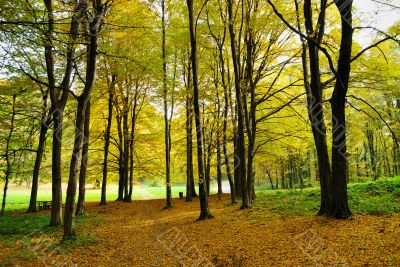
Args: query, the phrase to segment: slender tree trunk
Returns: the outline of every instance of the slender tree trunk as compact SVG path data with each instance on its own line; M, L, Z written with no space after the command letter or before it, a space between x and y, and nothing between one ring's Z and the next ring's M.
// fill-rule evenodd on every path
M131 119L131 125L130 146L130 163L129 184L129 193L127 201L130 202L132 201L133 188L134 170L134 157L135 139L136 119L137 119L138 113L141 110L138 110L138 92L136 92L134 98L133 109Z
M108 110L107 126L105 134L104 154L103 167L103 176L102 183L101 196L101 200L100 205L105 205L107 204L106 195L108 168L108 158L110 142L111 130L113 114L113 96L115 87L116 77L114 74L112 77L111 85L109 89Z
M368 148L370 161L371 173L374 181L375 180L377 179L377 169L376 154L374 142L374 130L370 127L373 127L367 121L365 128L365 132L367 139Z
M208 197L205 184L204 154L203 133L203 128L202 124L200 108L199 103L199 90L198 77L197 54L197 50L196 37L193 6L193 0L187 0L187 2L189 17L190 41L191 45L191 59L193 79L193 103L195 118L196 129L197 139L197 156L198 164L199 186L200 208L200 215L198 220L201 220L213 218L213 217L209 210L208 205Z
M5 158L6 162L5 181L4 189L3 191L2 206L0 215L4 215L5 210L7 193L9 181L9 177L11 173L12 167L10 160L10 148L11 140L14 130L15 119L16 113L16 99L17 95L15 93L13 96L12 113L10 127L9 133L6 140Z
M301 39L303 48L302 55L303 70L304 76L305 87L307 95L307 102L308 112L318 159L318 176L320 181L321 195L320 209L317 215L323 215L328 213L329 208L331 201L331 168L329 160L328 149L326 138L326 128L324 119L322 99L322 88L320 75L319 56L319 50L315 42L321 43L324 32L326 1L321 1L320 21L319 21L317 38L314 42L308 41L306 46L305 40ZM304 0L304 9L305 25L307 32L312 33L314 32L312 15L312 7L311 0ZM308 45L310 74L310 83L309 80L307 62L307 47ZM300 28L298 5L296 0L296 6L298 22L298 27Z
M285 171L284 162L282 158L281 163L281 187L282 189L286 189L285 176Z
M207 149L206 166L205 174L206 178L207 194L210 195L210 191L211 175L211 163L212 143L212 135L210 135L210 139L207 145Z
M240 75L238 57L237 59L236 41L233 22L234 22L233 13L233 5L232 0L227 0L229 20L229 30L231 42L231 50L234 69L236 99L238 115L238 137L237 143L238 147L239 167L241 181L242 193L242 202L241 209L246 209L250 207L249 204L247 187L246 168L246 155L245 146L244 125L243 102L240 81Z
M90 100L89 98L85 111L85 115L83 135L83 139L82 154L80 171L79 176L79 192L76 213L77 216L82 215L84 215L85 191L86 192L85 188L86 182L87 167L89 152L89 137L90 131L89 133L90 121Z
M219 132L217 135L217 171L217 177L218 191L218 195L220 195L221 196L223 192L222 191L222 176L221 159L222 161L221 154L221 147Z
M66 240L75 238L75 202L77 181L78 169L78 164L80 157L83 135L84 126L85 122L86 108L88 104L95 80L98 46L98 35L103 18L105 8L101 0L97 0L93 5L94 11L93 18L89 25L90 34L89 41L87 48L88 55L86 65L86 78L84 90L78 99L77 114L75 126L75 135L73 151L70 164L70 168L64 218L64 234L63 239Z
M222 145L225 167L226 165L226 173L229 183L230 187L231 203L236 205L236 195L235 184L233 180L229 158L227 146L227 132L228 116L229 106L228 87L225 76L226 74L225 67L225 63L223 55L223 47L221 44L219 47L219 56L221 67L221 76L222 86L224 90L224 99L223 122L223 138Z
M267 173L270 183L272 191L273 190L275 189L274 185L273 180L269 171Z
M124 195L124 202L128 201L129 195L129 187L128 182L129 176L128 178L129 170L129 165L130 143L130 139L128 126L129 122L129 105L128 101L129 96L128 95L129 93L127 92L126 100L124 109L123 120L123 134L124 140L123 145L124 149L123 150L123 163L124 167L123 171Z
M78 101L75 128L75 136L73 149L73 153L71 159L70 166L69 179L66 199L64 221L64 240L71 239L75 239L75 227L74 223L75 217L75 206L76 188L78 172L78 164L81 156L82 142L82 134L84 130L85 117L86 103L80 99Z
M118 192L118 196L117 201L123 201L124 187L124 172L125 174L124 167L125 169L124 162L124 141L122 129L122 117L119 113L116 118L117 120L117 126L119 141L119 156L118 160L119 166L119 173Z
M47 104L48 94L47 92L43 94L43 107L41 119L41 123L38 148L37 148L34 168L33 172L31 192L30 198L30 202L28 212L33 212L37 211L37 197L39 182L39 176L41 164L44 152L48 129L51 121L47 116ZM52 111L50 107L50 115Z
M162 64L163 72L163 92L164 110L165 136L165 145L166 167L166 204L165 208L171 208L172 205L171 183L170 178L170 138L169 134L170 132L169 127L168 112L167 93L168 95L167 80L167 75L166 42L166 28L165 15L166 17L165 10L165 0L161 0L162 8L162 54L163 66Z
M192 113L192 106L190 101L191 101L189 94L189 90L191 81L190 74L190 68L189 66L188 77L188 83L186 93L186 201L192 201L193 196L192 187L192 181L193 173L192 160L193 162L192 155L193 154L192 147L192 120L193 122Z

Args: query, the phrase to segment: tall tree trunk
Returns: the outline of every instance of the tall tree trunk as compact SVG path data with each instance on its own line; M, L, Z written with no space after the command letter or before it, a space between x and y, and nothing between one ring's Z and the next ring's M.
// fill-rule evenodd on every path
M78 99L77 114L75 126L75 134L73 152L71 160L65 208L64 223L64 234L63 239L66 240L75 238L75 202L77 181L78 169L78 162L79 162L83 137L82 133L84 128L85 120L86 108L88 104L95 80L98 46L98 35L103 18L105 6L103 4L101 0L97 0L93 5L94 11L93 18L89 25L90 36L87 48L88 55L86 65L86 78L84 90Z
M116 118L117 122L117 128L119 140L119 148L118 146L119 152L119 156L118 161L119 171L118 192L118 196L117 201L123 201L124 187L124 172L125 174L124 167L125 169L124 162L124 141L122 127L122 117L119 113Z
M141 111L139 110L138 109L138 92L136 91L134 98L133 108L131 118L131 125L130 146L130 151L129 155L130 157L129 182L129 192L127 202L131 202L132 200L133 189L134 169L134 154L135 142L135 138L136 120L138 115L137 113Z
M6 140L5 158L6 162L5 181L4 189L3 191L2 206L0 215L4 215L5 210L7 193L9 181L9 177L11 173L12 167L10 160L10 148L11 140L14 130L15 119L16 113L16 99L17 95L15 93L13 96L12 113L10 127L9 133Z
M222 176L221 159L222 161L221 154L221 146L219 133L217 133L217 152L216 150L217 156L217 177L218 191L218 195L220 195L221 196L223 192L222 191Z
M204 152L203 135L203 128L202 124L200 108L199 103L199 90L198 77L197 54L196 34L195 27L193 5L193 0L187 0L187 4L189 16L190 43L191 45L191 59L193 79L193 103L195 119L197 140L197 157L198 163L199 187L200 209L200 215L198 219L199 220L209 219L213 217L209 210L208 205L208 197L205 184Z
M61 167L61 154L62 136L63 114L63 109L57 108L53 113L53 133L52 156L52 200L51 219L50 226L56 226L61 225L62 217L62 190Z
M48 28L46 33L47 37L45 48L45 55L46 69L48 81L48 85L52 107L54 107L54 112L52 113L53 121L53 128L52 161L52 204L50 226L57 226L61 225L62 217L62 190L61 167L62 132L63 124L63 114L68 98L71 78L75 56L75 44L78 37L77 32L78 34L79 23L83 14L83 5L76 5L74 9L70 25L69 38L67 46L67 52L66 56L67 60L63 79L61 83L61 87L59 90L56 86L53 46L54 32L54 25L53 4L52 0L44 0L48 21Z
M325 19L326 1L322 0L321 3L321 10L319 16L319 23L317 27L318 33L316 35L315 42L308 41L306 46L305 40L301 39L303 49L302 54L302 59L305 87L307 95L307 107L317 154L318 162L318 176L320 181L321 195L320 209L317 215L323 215L328 213L329 207L331 200L331 195L330 191L331 187L331 168L329 160L328 148L326 138L326 128L324 119L322 99L322 87L320 74L319 57L319 50L316 44L320 44L324 33L325 23ZM311 0L304 0L304 6L305 28L309 34L314 33L312 10ZM310 79L308 74L307 59L307 47L308 46L309 57ZM298 25L300 30L299 10L297 2L295 0L297 13Z
M350 68L353 30L352 25L352 0L338 0L335 3L341 14L341 21L342 29L338 63L338 70L336 76L336 82L331 100L330 101L332 109L332 197L332 204L329 211L329 216L335 218L348 218L352 215L348 205L347 185L346 180L346 163L347 159L346 148L346 131L345 110L346 96L348 88L348 84L350 75Z
M207 194L210 195L211 172L211 166L212 148L212 136L210 133L210 139L208 142L207 147L207 151L206 156L207 154L206 161L205 174L206 178Z
M284 162L282 158L281 160L281 187L282 189L286 189L285 176L285 171Z
M234 29L233 5L232 0L227 0L229 21L229 31L231 42L231 51L234 69L235 85L236 97L238 120L238 133L237 140L239 163L239 169L241 178L242 196L242 202L241 209L246 209L250 207L249 204L247 187L246 168L246 155L245 146L244 125L243 102L240 81L240 77L239 64L237 54L236 45L236 41Z
M78 166L79 160L81 156L82 142L82 134L84 130L85 116L86 104L81 97L78 101L76 118L75 127L75 136L73 149L73 153L71 158L70 167L69 177L66 200L65 206L64 223L64 240L71 239L75 239L75 227L74 223L75 217L75 206L76 188L78 172Z
M41 123L38 148L37 148L35 161L32 180L32 185L31 189L30 202L28 212L35 212L37 209L37 197L39 182L39 177L41 164L44 152L48 129L51 122L51 117L46 116L48 112L47 109L47 104L48 94L46 91L43 95L43 106L41 119ZM51 115L52 109L51 107L50 110L49 115Z
M372 128L372 127L368 121L365 126L365 134L367 138L367 140L369 155L371 171L372 176L375 181L377 178L377 169L376 154L374 142L374 131Z
M90 100L89 98L85 111L85 115L83 135L83 139L82 154L80 171L79 176L79 192L77 206L76 211L76 215L84 215L85 192L86 192L85 187L86 183L87 167L89 152L89 138L90 130L89 132L90 122Z
M124 196L124 202L128 201L129 195L128 177L129 171L129 164L130 144L130 140L128 124L129 124L129 102L128 104L129 95L128 88L127 90L127 95L125 101L124 108L124 112L122 117L123 119L123 140L124 138L123 147L123 164L124 168L123 170Z
M191 178L193 175L192 160L192 152L193 154L192 147L192 115L190 99L189 95L190 77L190 73L189 71L188 82L188 87L186 93L186 201L192 201L193 196L192 189L192 182Z
M231 203L236 205L236 190L234 181L232 175L227 146L227 131L228 115L229 107L228 86L226 82L226 78L225 63L223 55L223 44L218 46L220 63L221 67L221 78L222 86L224 90L224 98L223 121L223 130L222 128L223 136L222 145L225 167L226 165L226 173L230 187Z
M166 204L165 208L169 208L172 207L171 181L170 180L170 138L169 134L170 134L169 126L168 113L168 106L167 97L168 93L167 82L167 70L166 47L166 26L165 15L166 17L165 10L165 0L161 0L162 10L162 57L163 63L162 67L163 71L163 92L164 110L165 136L165 145L166 167Z
M117 76L113 75L112 76L111 84L109 88L108 105L108 111L107 126L105 134L104 154L103 167L103 176L102 183L101 196L101 200L100 205L106 205L107 202L106 197L107 180L108 170L108 158L110 142L111 130L113 114L113 96L115 87L116 77Z

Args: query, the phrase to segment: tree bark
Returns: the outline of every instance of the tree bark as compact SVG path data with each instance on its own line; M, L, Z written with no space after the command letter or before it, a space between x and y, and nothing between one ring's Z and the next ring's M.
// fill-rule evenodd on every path
M90 100L89 98L85 111L85 115L83 134L83 141L82 152L81 165L79 175L79 192L76 213L77 216L82 215L84 215L85 191L86 193L85 187L86 183L87 167L89 152L89 137L90 131L89 133L90 121Z
M37 148L35 161L32 180L32 185L31 189L30 202L28 212L37 212L37 197L39 182L39 177L41 164L44 152L48 129L51 122L51 116L52 108L50 108L49 117L48 116L47 106L48 92L43 93L43 106L41 119L41 123L38 148Z
M218 191L218 195L221 196L223 192L222 191L222 176L221 159L222 161L221 154L221 149L220 130L220 101L218 93L217 94L217 107L218 105L217 111L218 115L217 116L217 133L216 137L217 141L217 152L216 150L217 156L217 177Z
M192 191L191 178L193 176L192 169L193 171L192 164L192 122L191 105L189 95L189 85L190 83L188 81L188 86L186 94L186 201L190 202L191 200L192 202L193 195ZM189 74L188 78L191 75Z
M103 4L101 0L97 0L93 5L94 11L93 18L89 26L90 33L89 42L87 46L88 54L86 65L86 80L84 90L78 99L77 114L75 126L75 135L73 151L70 164L70 168L64 218L64 234L63 239L66 240L75 238L75 202L78 168L78 164L80 157L83 135L83 131L85 120L86 108L88 104L95 80L96 64L97 66L98 35L103 18L105 6Z
M109 88L108 105L108 111L107 126L105 134L104 154L103 167L103 176L102 183L101 196L101 200L100 205L106 205L107 203L106 190L107 186L108 164L108 158L110 142L111 130L113 115L113 101L116 78L116 75L112 75L112 77L111 84Z
M197 152L199 183L200 212L199 220L210 219L214 217L210 212L208 206L208 198L205 183L204 155L203 131L199 101L198 69L197 62L197 54L196 33L194 24L193 0L187 0L187 4L189 16L190 43L191 45L191 58L193 81L193 103L195 118L197 141Z
M125 169L124 162L124 148L123 143L124 145L124 139L122 129L122 118L121 114L118 114L116 118L117 120L117 126L119 141L119 148L118 146L119 152L119 156L118 161L119 169L118 196L117 201L123 201L124 187L124 172L125 174L124 167Z
M315 42L307 41L307 46L305 41L301 38L303 50L302 53L302 59L305 87L307 95L307 104L308 112L318 159L318 174L320 182L321 194L320 211L319 209L318 215L323 215L328 213L329 207L331 200L331 168L329 160L328 149L326 138L326 128L324 119L322 99L322 87L320 74L319 57L319 50L316 44L320 44L324 33L325 23L325 19L326 1L321 0L321 10L319 16L319 22L317 27L318 33L314 33L313 22L312 7L311 0L304 0L304 7L305 27L308 34L316 34ZM308 46L309 57L310 79L308 75L307 58L307 47ZM296 0L296 6L298 22L298 27L300 28L298 5Z
M50 226L57 226L61 225L62 211L62 195L61 162L62 135L63 119L63 114L68 98L71 77L73 69L73 65L75 52L75 42L78 37L77 34L79 26L79 22L82 15L82 5L76 5L70 25L69 38L67 46L67 52L66 56L67 60L63 79L61 83L61 89L57 89L56 85L53 46L54 23L53 6L52 0L44 0L48 21L48 28L46 34L45 57L46 70L48 81L48 85L52 106L54 110L52 114L53 120L53 128L52 161L52 204Z
M236 45L236 41L233 22L234 22L233 13L233 5L232 0L227 0L228 10L229 23L228 27L231 41L231 50L232 58L234 69L235 85L235 89L238 117L237 125L238 133L237 140L239 163L239 169L241 182L242 196L242 202L241 209L246 209L250 207L249 202L247 186L246 169L246 155L245 146L244 125L243 102L240 81L240 77L239 64L237 54Z
M351 214L348 204L346 168L347 157L346 146L346 129L345 106L351 67L350 65L351 61L352 39L353 34L352 21L352 0L339 0L334 2L340 12L342 29L338 63L338 68L336 76L336 81L332 97L330 101L332 109L332 203L330 207L328 215L331 217L345 219L349 218Z
M165 133L164 135L165 139L166 173L166 204L165 208L172 208L171 180L170 179L170 135L169 137L170 132L169 127L168 113L168 109L167 94L168 96L167 79L166 44L166 28L165 15L166 17L165 10L165 0L161 0L162 10L162 57L163 63L162 67L163 71L163 91L164 113Z
M2 205L0 215L4 215L5 212L6 202L7 193L9 181L9 177L11 173L12 167L12 163L11 165L9 154L10 150L11 140L14 130L15 119L16 115L16 99L17 95L15 93L13 96L12 113L10 127L9 133L6 140L5 158L6 162L5 181L4 189L3 192Z
M128 183L129 175L128 177L129 171L129 164L130 144L130 140L128 124L129 124L129 90L127 87L126 97L124 103L124 109L122 117L123 121L123 167L124 165L123 172L123 178L124 196L123 200L127 203L129 196L129 187Z

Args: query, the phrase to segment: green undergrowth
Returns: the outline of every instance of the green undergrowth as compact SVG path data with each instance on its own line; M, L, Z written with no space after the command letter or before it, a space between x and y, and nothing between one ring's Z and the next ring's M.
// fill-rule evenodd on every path
M348 185L348 195L350 208L353 213L382 214L391 214L400 212L400 177L387 179L370 182L351 184ZM317 188L310 188L302 190L272 190L258 191L256 200L252 207L260 212L259 216L270 216L265 213L271 213L279 217L292 217L311 216L315 215L318 211L320 199L320 190Z

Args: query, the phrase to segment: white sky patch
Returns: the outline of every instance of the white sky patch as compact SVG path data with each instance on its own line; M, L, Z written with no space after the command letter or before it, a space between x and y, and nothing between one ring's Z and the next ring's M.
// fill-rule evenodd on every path
M362 20L356 22L357 26L368 27L368 26L376 28L383 31L387 31L387 29L395 23L400 21L400 0L354 0L353 5L355 8L353 18ZM364 47L370 44L374 40L376 36L376 32L373 30L357 30L354 36L355 40L361 44Z

